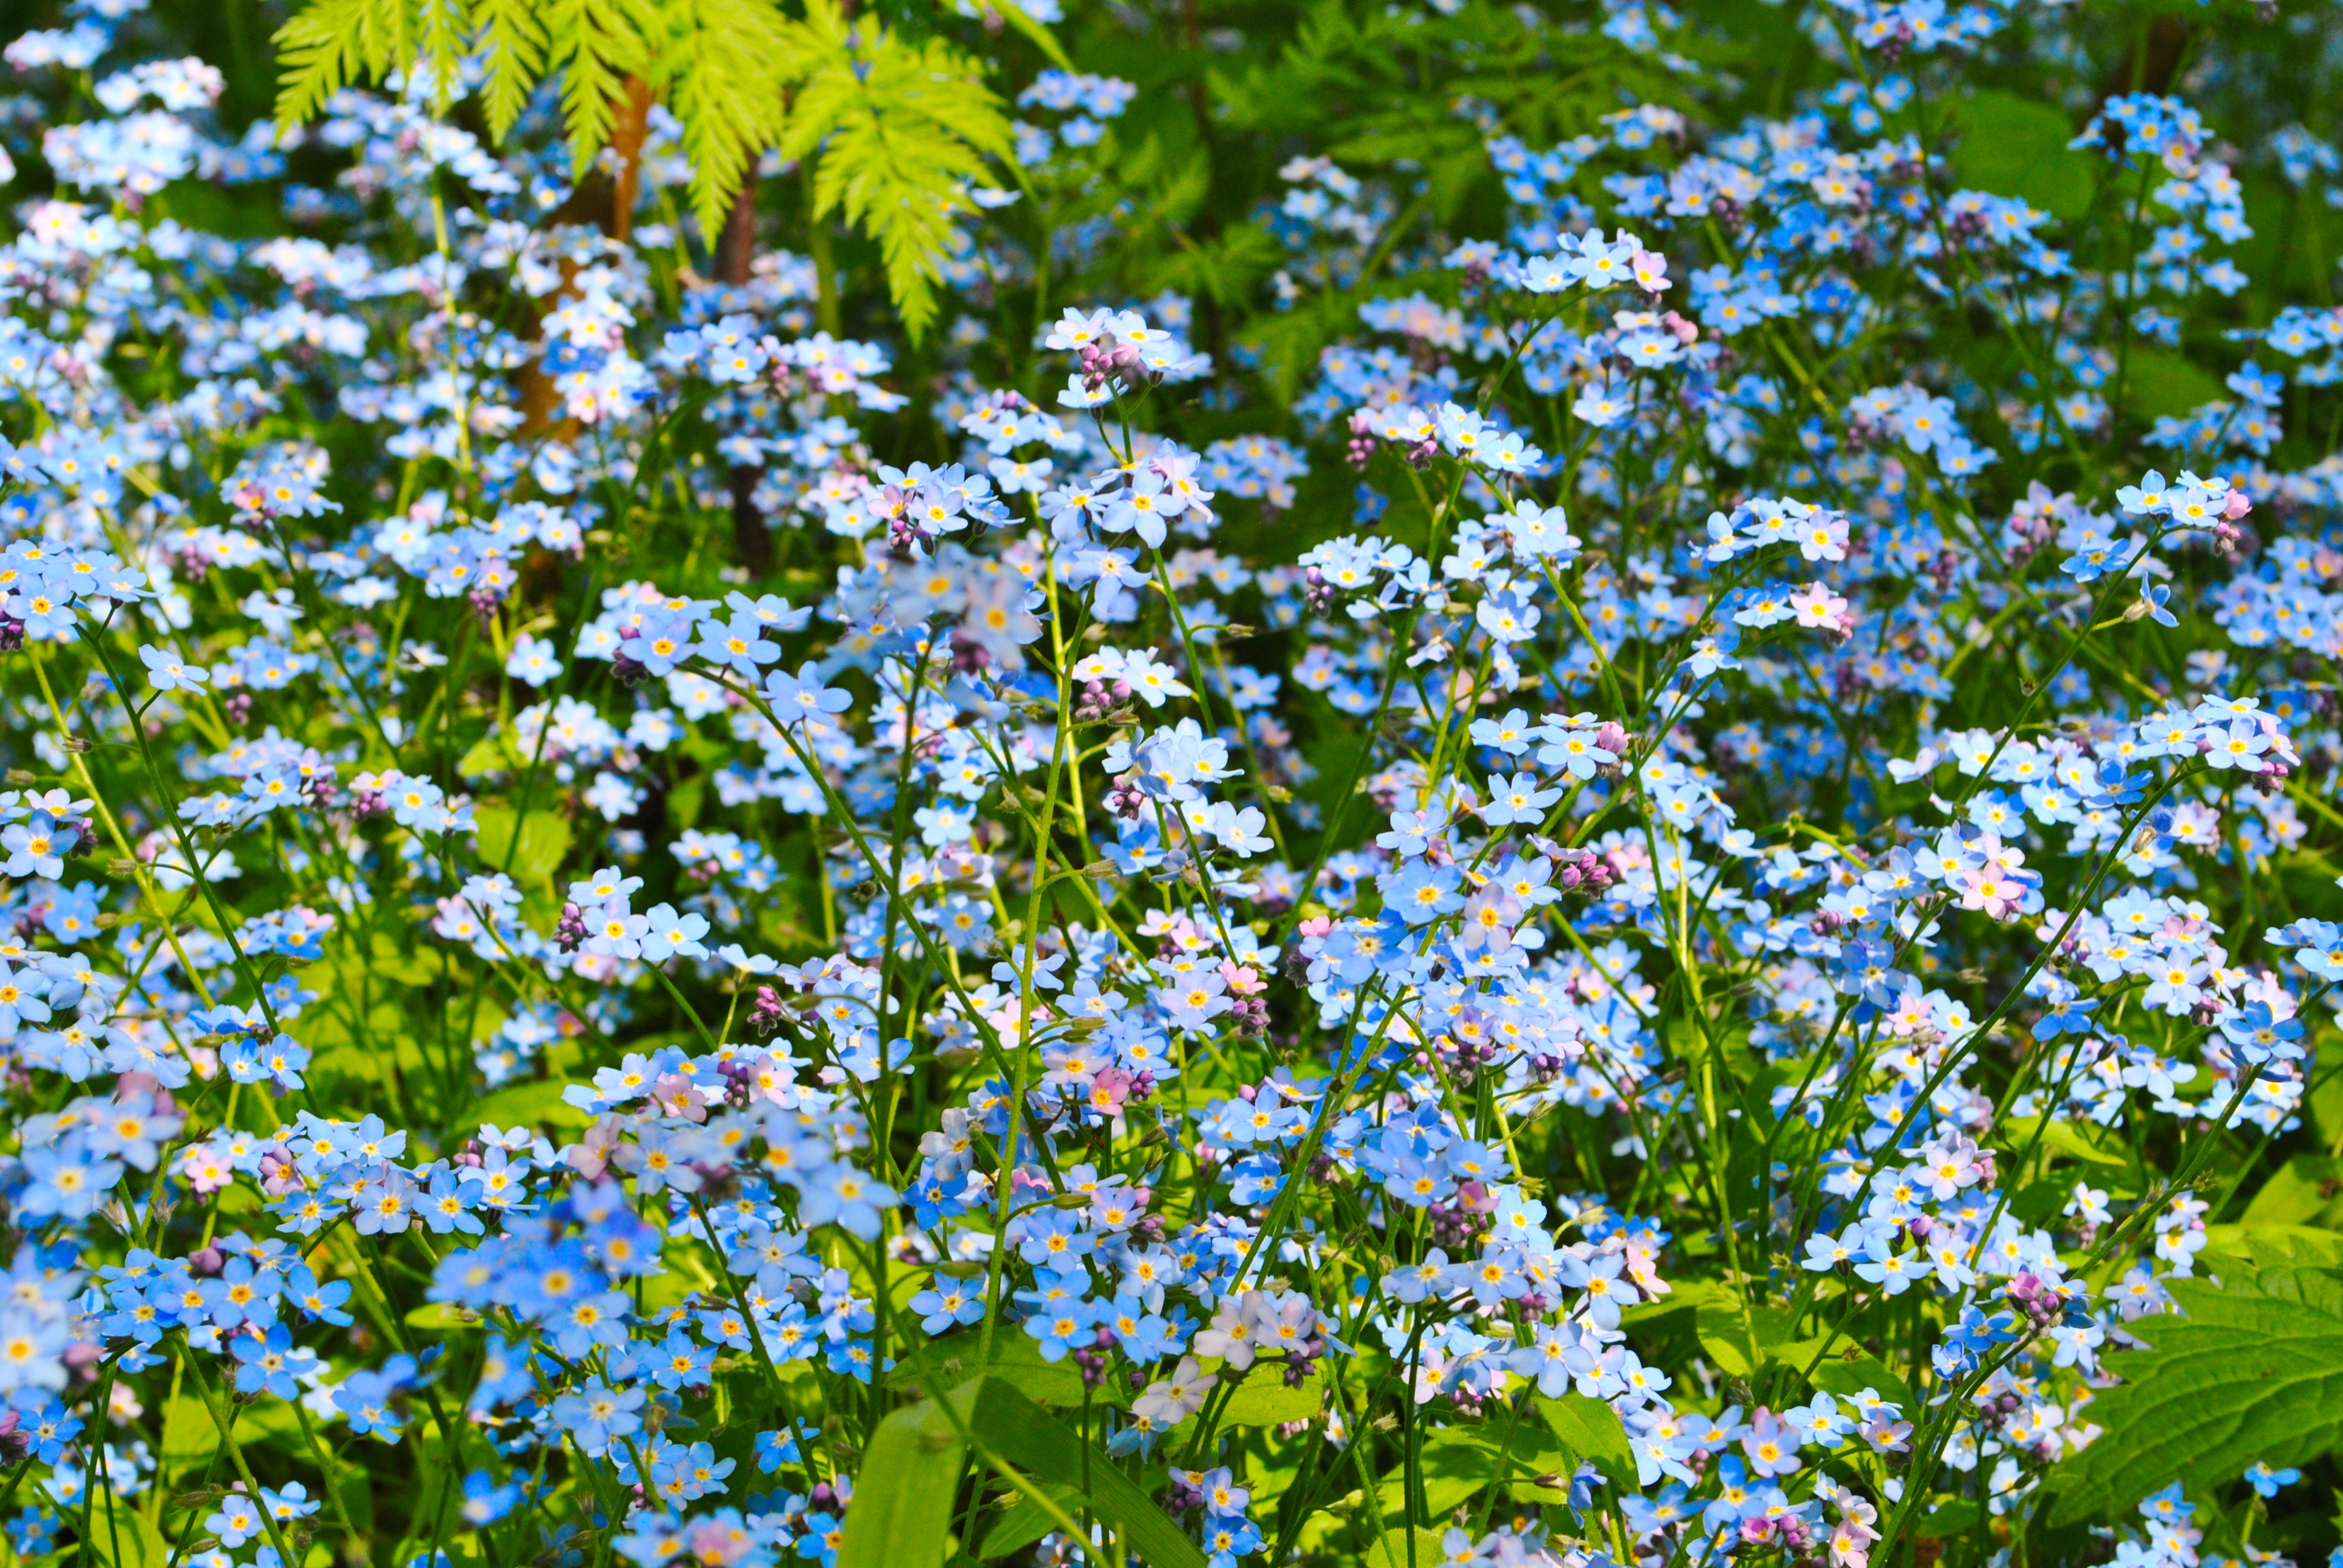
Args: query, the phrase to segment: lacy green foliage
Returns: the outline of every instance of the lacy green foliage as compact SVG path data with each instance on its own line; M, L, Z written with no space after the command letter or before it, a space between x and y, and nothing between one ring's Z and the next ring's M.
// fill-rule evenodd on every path
M851 26L833 5L814 0L806 23L790 27L809 61L780 148L785 157L815 157L814 189L818 216L839 210L880 243L890 290L909 334L918 338L935 319L938 265L951 239L954 215L968 209L962 184L985 177L984 154L1007 159L1011 146L1010 121L971 63L941 39L912 41L895 32Z
M811 162L818 216L839 211L880 245L891 297L911 337L920 337L937 317L935 287L970 184L989 183L987 157L1009 161L1010 120L976 62L940 38L916 39L818 0L795 20L769 0L314 0L279 29L278 121L291 126L313 117L335 90L360 79L384 79L419 58L435 73L440 107L465 56L477 48L488 78L483 97L490 131L501 141L540 82L557 76L572 164L582 172L610 140L631 78L641 79L676 115L691 169L690 205L703 234L711 234L764 149ZM1002 14L1053 57L1062 57L1048 32L1011 5Z
M1292 38L1281 51L1208 73L1216 115L1228 130L1274 138L1308 135L1344 168L1395 173L1415 187L1350 278L1292 311L1257 317L1244 332L1281 390L1291 393L1315 366L1320 349L1348 327L1362 300L1406 292L1415 281L1384 274L1395 250L1427 219L1443 226L1499 200L1498 182L1485 153L1483 123L1502 123L1540 145L1599 128L1603 116L1631 101L1667 103L1679 92L1665 73L1600 34L1565 30L1542 15L1467 5L1446 16L1430 9L1354 7L1337 0L1318 0L1305 9ZM1172 282L1209 293L1229 265L1202 260ZM1457 112L1463 104L1484 106L1479 117ZM1232 257L1241 266L1253 252L1241 247Z

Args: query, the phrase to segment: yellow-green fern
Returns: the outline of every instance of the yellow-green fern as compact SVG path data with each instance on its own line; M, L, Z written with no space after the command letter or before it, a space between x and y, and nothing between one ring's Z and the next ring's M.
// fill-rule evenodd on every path
M810 0L800 21L770 0L312 0L277 33L281 67L277 117L289 126L312 117L342 85L422 65L445 96L465 55L478 53L487 74L481 98L491 134L502 139L539 83L557 76L573 166L582 171L611 136L630 77L645 81L677 116L693 173L691 204L704 233L715 233L734 194L768 147L809 164L818 216L837 211L877 242L905 329L916 338L934 321L936 286L968 185L988 180L986 157L1008 158L1012 139L1001 100L983 84L981 65L941 39L907 40L868 17L849 20L830 0ZM1060 61L1054 40L1006 0L1002 11Z

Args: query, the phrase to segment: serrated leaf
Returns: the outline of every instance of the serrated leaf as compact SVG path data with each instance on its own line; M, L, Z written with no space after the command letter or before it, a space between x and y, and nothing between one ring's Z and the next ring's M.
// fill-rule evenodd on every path
M581 175L610 136L628 75L645 74L650 67L650 42L659 19L653 0L551 0L543 7L548 42L546 69L562 76L561 98L573 168Z
M1008 157L1013 140L1000 100L983 85L979 67L939 38L910 43L896 34L862 25L852 33L830 0L810 0L803 29L806 58L817 61L800 87L779 150L785 158L818 157L812 178L817 217L837 210L878 242L892 296L909 337L918 340L936 317L935 286L942 277L942 262L960 238L952 218L967 207L963 184L985 177L984 155Z
M2052 1473L2048 1522L2055 1527L2120 1510L2177 1478L2197 1487L2227 1482L2257 1460L2279 1467L2298 1465L2343 1444L2343 1279L2315 1269L2281 1267L2233 1274L2224 1285L2207 1279L2170 1280L2167 1286L2185 1315L2143 1319L2129 1327L2149 1348L2107 1358L2106 1367L2125 1381L2088 1406L2087 1419L2104 1429L2101 1436Z
M778 140L784 122L784 88L802 75L809 63L805 30L791 24L769 0L695 0L672 7L654 79L667 90L670 107L682 125L682 147L692 166L691 201L703 234L713 236L722 224L726 209L762 149Z
M486 75L481 95L491 136L500 144L521 112L543 70L546 34L534 0L474 0L474 15Z
M444 116L461 84L461 63L469 50L471 25L463 0L418 0L415 26L418 51L432 74L433 114Z
M1048 28L1014 0L989 0L992 6L1009 25L1041 49L1053 64L1069 72L1075 69L1071 59Z
M2343 1233L2323 1227L2285 1222L2258 1221L2248 1217L2247 1222L2207 1226L2205 1256L2208 1259L2234 1259L2250 1270L2285 1264L2318 1269L2335 1269L2343 1265ZM2227 1264L2214 1268L2213 1272L2227 1272Z
M280 64L277 118L286 127L297 126L313 116L335 91L366 75L380 75L406 63L412 48L413 28L407 0L319 0L289 18L274 35Z

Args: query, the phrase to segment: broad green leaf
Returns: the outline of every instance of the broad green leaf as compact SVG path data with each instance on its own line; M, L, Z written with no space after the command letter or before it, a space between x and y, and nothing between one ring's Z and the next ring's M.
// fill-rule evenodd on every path
M172 1550L133 1500L100 1497L93 1508L90 1524L90 1556L111 1568L164 1568L174 1560Z
M475 779L509 771L514 768L514 759L504 732L498 731L485 737L471 747L458 762L458 773L462 778Z
M403 1322L411 1327L432 1332L459 1331L479 1322L479 1316L450 1302L428 1302L410 1310L404 1315Z
M1750 1376L1766 1359L1771 1349L1789 1343L1796 1324L1789 1312L1777 1308L1748 1305L1738 1292L1729 1292L1722 1298L1702 1303L1698 1312L1698 1331L1703 1348L1721 1369L1731 1375Z
M858 1507L849 1513L840 1568L933 1568L943 1557L961 1432L975 1439L981 1459L1012 1467L1041 1486L1069 1486L1086 1491L1091 1513L1117 1533L1127 1549L1152 1568L1203 1568L1204 1557L1195 1544L1111 1459L1036 1404L1002 1375L973 1377L942 1395L950 1412L933 1398L893 1413L882 1423L858 1479Z
M937 1568L944 1560L965 1447L944 1411L930 1400L892 1412L880 1424L865 1451L856 1483L858 1507L849 1511L837 1568Z
M1084 1393L1080 1371L1070 1359L1052 1363L1041 1359L1038 1343L1012 1323L1003 1323L996 1332L992 1344L990 1370L1009 1379L1031 1399L1042 1405L1080 1407ZM924 1363L944 1387L956 1387L984 1370L977 1362L981 1335L974 1329L952 1334L927 1347ZM903 1357L887 1376L894 1386L909 1387L923 1382L920 1362ZM1112 1398L1113 1380L1092 1393L1095 1402L1116 1402Z
M1548 1426L1574 1456L1594 1462L1609 1479L1619 1480L1635 1473L1635 1465L1627 1435L1615 1410L1606 1402L1573 1391L1559 1399L1538 1398L1537 1404Z
M1324 1386L1322 1375L1314 1371L1300 1388L1287 1386L1280 1365L1272 1362L1257 1362L1229 1398L1220 1418L1223 1425L1264 1426L1310 1419L1322 1409Z
M2066 146L2076 132L2065 112L2055 105L1990 89L1957 102L1952 110L1960 138L1950 160L1960 184L1995 195L2019 197L2059 220L2072 221L2084 216L2091 205L2096 169L2088 156Z
M2208 1226L2205 1253L2211 1258L2232 1259L2250 1269L2266 1268L2277 1264L2289 1264L2316 1269L2332 1269L2343 1265L2343 1233L2325 1228L2289 1223L2249 1222Z
M2343 1185L2338 1185L2338 1162L2320 1153L2296 1154L2265 1181L2241 1218L2246 1225L2270 1224L2301 1225L2332 1229L2343 1219Z
M1059 1526L1056 1518L1036 1500L1021 1494L983 1533L973 1555L983 1560L996 1559L1030 1547ZM1081 1494L1078 1487L1053 1484L1041 1490L1067 1515L1079 1519L1081 1512Z
M200 1466L221 1449L218 1429L202 1399L185 1392L172 1400L165 1410L161 1460L166 1473ZM286 1439L297 1445L301 1441L297 1418L286 1402L269 1397L253 1404L235 1406L235 1432L240 1444L247 1446L273 1438Z
M473 1124L492 1123L503 1128L548 1124L559 1128L583 1129L594 1119L563 1099L564 1083L548 1079L509 1085L476 1101L467 1119Z
M1446 1560L1442 1532L1422 1529L1388 1531L1380 1540L1370 1541L1365 1558L1369 1568L1439 1568Z
M1091 1513L1112 1528L1135 1555L1154 1568L1204 1568L1204 1555L1172 1520L1106 1455L1028 1399L1002 1377L991 1375L947 1395L963 1411L966 1426L994 1456L1013 1464L1042 1483L1087 1484Z
M1837 1395L1849 1397L1870 1390L1900 1405L1909 1405L1909 1390L1904 1380L1882 1361L1856 1345L1846 1345L1826 1356L1815 1367L1810 1380L1815 1388Z
M1571 1452L1553 1433L1526 1422L1516 1422L1510 1427L1502 1419L1486 1424L1443 1428L1425 1438L1418 1459L1427 1516L1443 1517L1493 1483L1513 1482L1526 1487L1532 1477L1563 1473L1575 1466ZM1405 1518L1404 1476L1395 1468L1378 1489L1377 1502L1391 1530Z
M2343 1279L2310 1268L2272 1267L2257 1273L2238 1270L2222 1285L2207 1279L2170 1280L2167 1286L2184 1315L2144 1318L2129 1328L2151 1348L2108 1357L2106 1368L2125 1382L2095 1400L2087 1413L2103 1435L2051 1473L2048 1521L2055 1526L2117 1512L2177 1477L2196 1489L2227 1483L2255 1460L2288 1467L2318 1457L2343 1442Z
M2205 404L2229 396L2210 373L2175 351L2134 346L2123 384L2123 407L2134 417L2145 420L2159 417L2185 417Z
M1977 1503L1971 1499L1954 1499L1936 1507L1921 1517L1915 1525L1915 1533L1923 1539L1942 1539L1963 1533L1976 1525L1982 1517L1982 1512Z
M484 807L475 812L480 859L491 869L508 869L517 883L528 888L543 881L558 868L570 845L570 825L552 810L532 809L524 819L509 807Z

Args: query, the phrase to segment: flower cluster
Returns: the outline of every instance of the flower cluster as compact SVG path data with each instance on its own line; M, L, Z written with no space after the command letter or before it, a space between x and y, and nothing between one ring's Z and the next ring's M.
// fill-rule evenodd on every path
M136 0L92 0L9 45L0 285L0 1457L15 1556L202 1565L1026 1561L1531 1565L2087 1561L2183 1568L2329 1529L2283 1492L2328 1459L2250 1413L2149 1432L2125 1400L2207 1299L2328 1301L2337 1261L2338 671L2343 650L2343 315L2287 268L2343 191L2343 156L2228 77L2247 45L2176 76L2158 21L2071 118L2006 85L2107 45L2081 17L1997 1L1841 0L1768 13L1803 75L1770 95L1712 65L1731 26L1642 0L1375 7L1255 78L1142 85L1056 65L1055 5L936 19L994 47L1021 120L952 215L939 329L907 338L813 181L768 158L723 237L682 216L696 142L656 103L589 167L572 162L548 87L497 146L468 129L498 83L436 55L297 131L235 123L236 85ZM1296 115L1351 49L1417 70L1426 115L1343 136ZM1165 160L1241 130L1281 146L1241 203ZM1559 116L1484 67L1551 74L1558 50L1590 51L1607 85ZM1139 5L1082 25L1102 60L1153 47L1177 19Z

